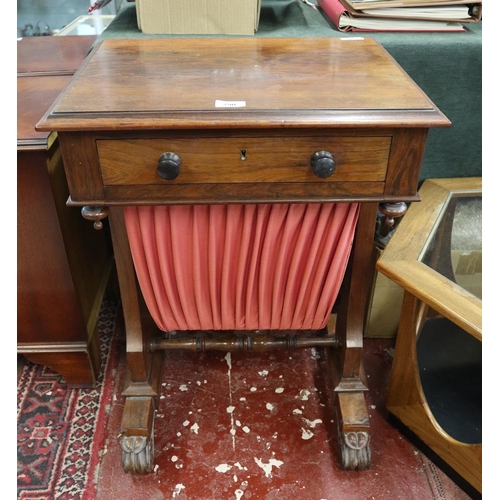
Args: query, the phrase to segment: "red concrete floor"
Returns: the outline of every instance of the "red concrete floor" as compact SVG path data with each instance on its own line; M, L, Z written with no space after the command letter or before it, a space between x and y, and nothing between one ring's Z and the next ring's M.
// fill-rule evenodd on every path
M124 399L117 393L111 410L108 442L98 475L97 500L159 499L196 500L350 500L394 500L459 500L471 498L409 441L387 422L384 401L390 369L392 340L365 339L365 362L370 390L367 397L372 433L372 465L368 471L342 471L339 466L336 432L332 407L328 400L318 352L314 349L243 354L172 352L166 354L160 405L155 421L155 471L147 475L139 476L124 473L121 467L121 455L118 436Z

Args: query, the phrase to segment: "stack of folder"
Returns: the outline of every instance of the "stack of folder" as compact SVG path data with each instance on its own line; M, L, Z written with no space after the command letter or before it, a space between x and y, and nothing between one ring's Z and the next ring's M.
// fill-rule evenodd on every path
M476 2L468 0L318 0L318 5L330 19L339 31L375 31L380 32L384 31L439 32L458 32L465 31L464 24L481 21L482 13L482 2Z

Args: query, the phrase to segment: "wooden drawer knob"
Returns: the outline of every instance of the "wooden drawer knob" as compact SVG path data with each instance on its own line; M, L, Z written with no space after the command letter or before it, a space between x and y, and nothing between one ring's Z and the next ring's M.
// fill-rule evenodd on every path
M311 157L310 164L312 168L314 173L317 177L324 178L328 178L334 173L336 165L334 160L332 154L327 151L316 151Z
M158 164L157 172L160 177L166 180L173 180L179 175L181 163L181 160L179 156L172 152L166 152L159 157Z

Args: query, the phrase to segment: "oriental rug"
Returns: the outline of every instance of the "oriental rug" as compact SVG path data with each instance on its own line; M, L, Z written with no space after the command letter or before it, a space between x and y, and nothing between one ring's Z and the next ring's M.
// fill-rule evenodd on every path
M120 309L119 302L106 298L101 308L98 324L101 354L101 372L93 389L69 389L63 377L46 367L26 362L18 377L17 440L17 494L19 500L94 500L96 493L96 485L101 458L105 450L105 441L111 401L113 397L119 350L116 345L119 340L115 332L117 315Z

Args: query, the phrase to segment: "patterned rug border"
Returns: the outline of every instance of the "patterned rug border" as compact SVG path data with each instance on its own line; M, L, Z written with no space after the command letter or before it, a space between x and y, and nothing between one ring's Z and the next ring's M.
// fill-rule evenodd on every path
M105 299L101 308L98 321L102 366L95 388L87 389L68 389L60 375L45 367L27 362L18 378L18 406L17 410L18 438L18 500L93 500L96 494L97 482L101 459L104 452L110 409L114 392L119 359L119 336L116 332L119 325L118 314L122 311L119 301ZM30 428L27 422L22 422L23 411L29 409L30 403L28 399L30 392L39 380L53 381L59 388L58 393L53 400L59 401L63 400L60 414L55 416L50 414L51 418L59 419L56 425L69 427L60 446L56 451L48 472L48 481L38 487L29 487L23 480L25 469L19 459L23 446L38 447L40 439L32 438L35 427ZM44 392L45 402L52 395L48 392ZM50 435L41 438L50 442ZM39 416L35 415L34 420Z

